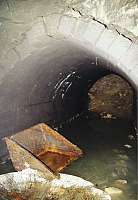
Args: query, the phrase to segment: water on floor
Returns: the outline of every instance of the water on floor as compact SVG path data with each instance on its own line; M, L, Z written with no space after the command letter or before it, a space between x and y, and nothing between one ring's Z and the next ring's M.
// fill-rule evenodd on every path
M81 177L94 183L96 187L97 187L103 190L107 190L113 193L112 196L112 200L137 200L137 178L136 174L137 169L136 140L136 134L132 125L124 121L118 120L103 120L96 118L89 114L78 119L69 124L69 123L63 126L58 131L75 144L76 144L82 149L84 153L83 157L73 162L70 166L65 169L64 173L72 174ZM0 164L0 174L6 173L14 170L11 164L10 160L6 161L8 162Z
M70 141L77 144L83 150L84 154L82 158L76 161L71 165L65 169L64 173L72 174L83 178L92 182L99 188L108 191L112 192L112 200L137 200L137 176L136 178L137 169L136 162L137 164L136 156L136 134L132 125L124 121L118 120L101 120L88 115L87 117L77 120L70 124L65 125L59 132L66 136Z

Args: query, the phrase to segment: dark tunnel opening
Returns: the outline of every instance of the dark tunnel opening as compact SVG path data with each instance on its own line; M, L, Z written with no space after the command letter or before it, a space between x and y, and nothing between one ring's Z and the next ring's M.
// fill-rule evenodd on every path
M56 127L69 121L87 110L88 92L90 88L97 80L106 75L113 73L117 74L129 81L135 91L135 85L132 79L127 77L124 71L106 58L95 52L88 49L83 45L70 41L56 41L50 44L48 48L38 51L19 62L15 65L14 69L9 72L3 81L0 87L0 94L1 92L0 103L1 108L0 117L0 134L1 140L4 136L11 135L41 122L45 122L51 126ZM5 151L5 148L1 148L1 151ZM136 113L136 108L134 108L134 109Z
M28 177L24 171L10 174L7 173L26 168L35 169L41 172L39 165L46 171L46 182L47 180L47 166L53 177L59 172L63 172L66 178L70 174L81 178L94 184L94 189L88 186L88 190L95 193L91 199L137 200L137 140L138 82L138 50L137 33L136 0L128 1L112 1L64 0L43 1L29 0L23 1L13 0L0 1L0 175L3 174L0 178L0 199L34 199L38 198L47 199L85 199L85 194L80 198L80 191L76 184L74 186L78 188L72 198L73 188L71 188L71 193L67 188L60 185L61 198L56 189L56 194L51 193L52 185L46 190L41 181L35 187L29 173L30 185L22 184L22 180L26 182ZM17 150L11 150L17 156L14 160L17 165L22 165L21 159L23 158L23 168L16 168L9 149L4 140L6 136L6 143L11 138L11 144L16 140ZM68 149L69 143L64 143L62 152L62 141L55 137L47 137L49 130L51 130L50 134L56 130L56 136L62 137L63 136L73 143L77 150L73 152L72 148ZM64 171L56 170L61 168L58 164L62 163L62 167L67 163L70 158L73 161L72 155L76 158L79 154L83 155L66 167ZM25 160L30 152L32 158L38 158L35 164L36 168ZM33 153L23 145L23 138L25 142L30 143L31 149L36 148ZM25 136L26 129L29 130L30 135ZM52 151L55 147L60 147L59 151ZM23 133L23 137L19 134L16 139L15 133ZM12 175L19 180L13 181ZM85 184L80 186L85 190ZM23 157L22 150L26 152ZM40 157L35 156L36 151ZM54 168L50 167L55 162ZM52 164L48 165L47 160ZM20 189L15 190L16 186ZM42 141L42 145L38 146ZM51 152L47 151L51 148ZM72 154L64 154L68 152ZM54 158L54 162L50 161ZM67 185L71 183L67 181ZM52 129L47 126L48 124Z
M88 93L90 88L101 78L107 75L114 74L118 75L126 79L135 91L135 85L132 79L126 75L124 71L115 64L97 53L91 52L84 47L86 46L78 46L78 44L67 41L60 42L56 42L47 49L47 48L33 54L16 64L15 68L7 74L0 87L0 91L1 95L0 100L1 111L0 116L0 133L1 139L5 136L11 135L39 123L43 122L58 130L62 134L70 140L82 148L84 152L84 157L78 161L74 162L71 168L67 168L65 172L80 176L95 183L100 189L105 189L105 186L113 185L114 178L121 179L127 179L132 182L133 178L135 181L136 167L136 156L135 131L133 126L129 122L117 120L112 121L110 120L97 118L93 113L88 113ZM13 169L11 167L11 162L7 160L8 156L5 144L1 141L0 155L2 163L5 162L0 171L6 172ZM135 189L136 185L134 182L128 191L130 194L135 195ZM128 142L130 135L135 138L128 145ZM133 151L128 152L130 146L134 146ZM131 153L133 158L128 162ZM128 168L130 168L130 173L127 172ZM134 98L134 102L137 102L136 98ZM136 107L134 106L134 109L136 113ZM104 166L102 170L100 166ZM136 121L136 117L135 119L131 121Z
M85 101L83 101L83 105L86 105L82 109L82 114L72 118L65 123L57 125L56 129L71 141L79 146L84 152L84 156L80 160L76 161L70 166L65 169L65 173L74 174L72 175L80 176L89 181L93 181L96 186L100 189L107 191L111 189L113 193L111 196L115 199L123 199L132 198L136 199L137 193L137 175L137 148L136 119L137 121L136 105L137 99L135 90L130 83L127 82L127 80L117 74L110 71L106 71L106 73L101 73L97 80L93 82L93 80L87 82L86 91ZM131 104L129 112L125 112L122 107L122 111L117 110L117 104L113 101L112 114L114 110L118 117L114 117L107 113L106 112L101 117L100 113L93 112L93 109L88 112L88 105L89 101L88 93L94 86L97 81L101 80L106 77L109 77L111 74L111 78L108 84L114 77L119 76L124 82L128 84L125 90L129 90L128 95L126 98L130 99ZM105 85L101 82L103 89L107 90L107 82L105 82ZM123 99L122 104L126 109L128 105ZM114 194L114 190L117 188L119 188L118 192L119 194ZM111 87L108 91L112 92L115 87ZM122 85L117 92L124 92L120 89ZM99 84L96 89L98 90L100 86ZM110 103L108 98L107 100L109 104ZM118 182L123 182L119 185ZM119 98L114 96L115 98Z

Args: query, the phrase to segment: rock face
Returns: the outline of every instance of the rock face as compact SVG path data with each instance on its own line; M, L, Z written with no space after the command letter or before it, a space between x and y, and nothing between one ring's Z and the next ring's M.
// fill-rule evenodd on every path
M84 180L84 179L75 176L64 174L60 174L60 178L59 179L55 179L51 181L48 181L42 177L40 175L38 171L29 168L19 172L15 172L3 175L0 176L0 194L1 200L4 200L4 198L12 200L15 196L19 198L17 199L24 200L32 200L36 199L47 200L72 200L70 199L77 200L111 200L110 196L106 193L94 187L92 183Z
M94 112L100 114L101 117L106 118L122 118L129 119L132 117L133 101L133 91L129 84L119 76L112 74L103 77L96 82L89 91L89 99L90 99L88 108L89 110Z

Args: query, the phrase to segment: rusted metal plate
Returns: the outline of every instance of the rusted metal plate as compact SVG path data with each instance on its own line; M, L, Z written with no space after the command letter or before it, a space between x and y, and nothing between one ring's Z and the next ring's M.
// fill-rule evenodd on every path
M54 179L59 177L58 174L53 173L47 166L35 157L25 149L19 145L15 142L10 139L6 138L5 139L10 155L10 157L12 161L13 165L17 171L22 171L23 169L30 168L34 169L39 171L43 177L50 181Z
M10 137L10 139L14 141L24 148L30 152L49 167L52 171L57 172L61 171L64 168L71 163L71 161L78 159L82 154L82 151L75 145L70 142L57 132L50 128L50 127L43 123L37 125L18 133Z

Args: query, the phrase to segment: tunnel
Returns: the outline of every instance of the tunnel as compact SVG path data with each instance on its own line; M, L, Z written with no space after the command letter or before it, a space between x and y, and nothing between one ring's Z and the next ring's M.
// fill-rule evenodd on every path
M57 23L58 28L56 28L55 22L45 33L45 25L43 19L36 22L31 29L23 35L24 39L15 47L8 50L3 62L6 64L1 66L2 71L1 75L0 94L0 135L1 139L5 136L11 135L17 132L39 123L44 122L54 127L64 123L74 117L78 116L86 110L88 94L89 88L100 78L105 75L113 73L119 75L130 83L135 91L136 94L138 82L137 69L137 44L129 38L114 30L110 30L107 26L94 19L88 18L77 18L69 16L59 16L54 14L53 16L59 19L61 24ZM49 20L54 20L51 16ZM4 151L3 147L0 151Z
M1 1L0 4L0 105L0 173L13 170L9 164L9 157L5 143L2 138L13 135L18 132L24 130L40 123L45 123L54 129L58 131L73 143L78 145L84 152L84 157L65 170L65 172L77 175L93 182L96 186L103 190L114 181L118 178L126 183L130 181L129 189L125 189L125 196L119 199L130 199L135 200L137 183L136 182L136 144L137 126L137 101L138 79L138 48L137 37L126 30L113 24L107 24L104 22L112 20L112 15L105 16L106 20L92 16L90 12L86 12L89 7L80 2L75 4L62 1L18 1ZM133 100L133 113L130 121L98 119L93 115L88 115L88 94L90 89L100 79L111 74L117 75L129 84L134 93ZM117 182L112 187L118 187ZM126 20L128 25L131 20ZM119 22L123 27L123 21ZM91 10L95 9L92 6Z

